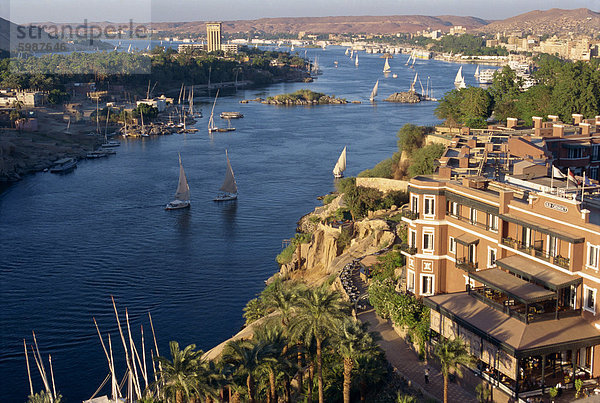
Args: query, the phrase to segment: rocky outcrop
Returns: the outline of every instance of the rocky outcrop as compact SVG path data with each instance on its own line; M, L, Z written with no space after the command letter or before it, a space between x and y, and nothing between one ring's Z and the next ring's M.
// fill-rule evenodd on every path
M346 100L341 98L337 98L329 96L323 96L318 99L311 100L301 99L289 99L291 98L281 100L275 99L268 99L261 102L264 104L276 105L297 106L317 105L332 104L346 104L349 102Z
M421 95L413 91L406 92L396 92L387 98L383 100L389 102L406 103L419 103L422 99Z

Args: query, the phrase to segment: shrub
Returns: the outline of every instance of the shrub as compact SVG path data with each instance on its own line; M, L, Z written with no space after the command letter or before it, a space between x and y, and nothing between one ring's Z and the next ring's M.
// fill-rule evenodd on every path
M323 205L327 205L331 203L338 195L334 194L329 194L325 196L322 201L323 203Z
M410 177L415 177L413 176L432 174L435 169L435 162L440 158L446 148L441 144L431 144L416 151L413 156L408 171Z

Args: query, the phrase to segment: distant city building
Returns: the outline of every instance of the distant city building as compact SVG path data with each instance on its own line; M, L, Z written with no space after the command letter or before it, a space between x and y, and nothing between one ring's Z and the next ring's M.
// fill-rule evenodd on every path
M211 52L221 50L221 40L222 22L206 22L207 34L207 48L208 52Z
M225 44L222 44L221 46L221 50L226 54L233 54L237 53L239 49L239 45L235 43L229 43Z
M187 44L180 44L178 47L178 52L180 53L184 53L187 51L191 51L195 50L206 51L207 49L207 45L198 43L194 44L189 44L185 43Z
M452 35L459 35L466 34L466 28L462 26L453 26L450 30L449 34Z

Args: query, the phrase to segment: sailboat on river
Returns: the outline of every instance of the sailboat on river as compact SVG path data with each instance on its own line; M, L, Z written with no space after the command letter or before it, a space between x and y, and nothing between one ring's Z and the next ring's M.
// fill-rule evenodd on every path
M346 169L346 148L345 146L337 161L333 169L333 173L335 178L342 178L343 174Z
M180 168L178 186L174 198L174 200L168 203L164 209L169 210L181 209L190 207L190 190L181 160L181 156L179 154L179 164Z
M220 193L212 200L217 201L226 201L233 200L237 199L238 193L237 185L235 179L234 173L229 160L227 150L225 150L226 155L227 167L226 175L223 184L219 190L223 193Z

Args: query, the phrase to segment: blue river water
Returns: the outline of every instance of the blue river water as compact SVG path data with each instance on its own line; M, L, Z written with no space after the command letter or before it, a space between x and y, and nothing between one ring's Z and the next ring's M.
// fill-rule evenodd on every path
M237 131L207 136L206 129L212 98L203 98L204 117L197 122L198 133L121 141L117 154L107 159L80 162L77 170L67 175L34 174L0 192L0 402L24 402L29 391L22 339L32 342L31 331L35 329L41 353L46 361L51 353L56 387L70 403L90 398L109 371L92 319L96 318L103 334L111 333L120 376L124 373L122 354L110 298L113 294L122 314L128 307L133 333L139 345L140 325L144 325L147 355L152 345L147 312L151 311L161 354L168 354L168 341L176 340L185 345L193 343L205 351L238 331L243 324L242 307L264 287L264 281L278 270L274 258L281 249L282 239L293 236L297 220L320 202L315 198L333 190L334 184L331 170L344 146L348 147L348 175L354 175L388 157L396 150L396 133L404 123L437 124L433 111L437 103L427 102L411 105L367 101L375 80L380 79L379 99L408 88L415 72L404 65L408 55L398 55L389 61L396 79L382 75L383 58L360 52L358 68L344 53L345 48L333 47L326 49L307 49L308 58L317 57L324 74L312 83L281 83L262 89L249 89L218 98L215 111L241 111L246 117L232 121ZM240 100L291 92L303 88L363 102L358 104L305 107L278 107L256 103L240 104ZM429 75L437 98L452 87L458 64L418 60L415 67L424 83ZM177 153L181 153L191 191L192 207L186 211L164 211L163 206L171 200L177 184ZM239 201L217 204L212 201L225 175L225 148L229 154L239 188ZM475 64L462 67L468 84L474 84ZM36 391L43 388L30 354ZM216 124L226 126L219 117Z

